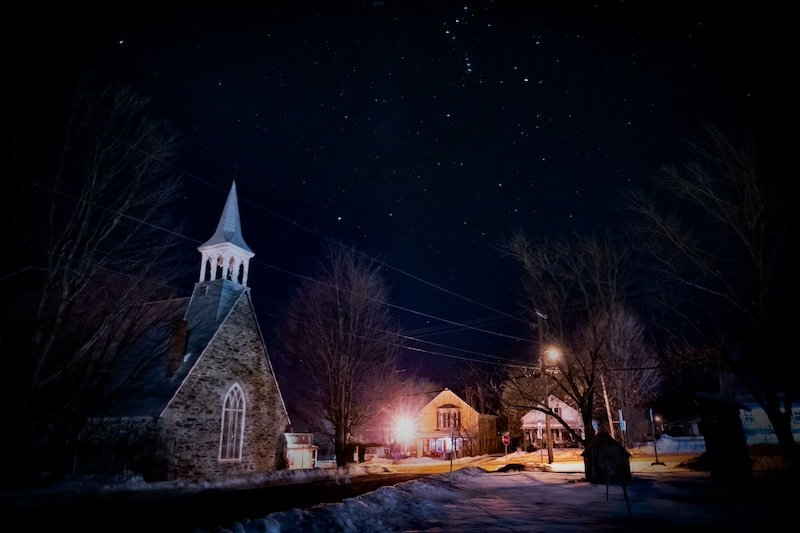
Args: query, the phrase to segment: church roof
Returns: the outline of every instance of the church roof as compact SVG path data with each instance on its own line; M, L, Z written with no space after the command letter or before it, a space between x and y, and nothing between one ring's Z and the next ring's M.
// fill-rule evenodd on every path
M181 381L168 378L168 352L177 328L185 313L190 298L177 298L156 302L147 303L130 310L129 317L131 335L115 357L110 378L102 399L90 413L95 416L157 416L160 411L159 406L165 406ZM177 372L174 377L183 380Z
M133 306L128 310L122 325L109 333L110 337L98 345L113 347L101 354L109 378L103 385L103 399L92 411L91 416L108 417L158 417L168 404L232 310L244 298L249 298L249 290L238 282L224 278L196 283L191 297L170 299ZM231 187L216 233L200 248L220 244L232 245L253 254L242 238L235 183Z
M218 244L229 243L234 245L248 252L253 253L250 248L243 239L241 227L235 181L234 181L229 192L226 203L215 232L210 239L203 244L200 248L206 247Z
M218 305L212 306L195 298L178 298L145 304L132 311L132 330L139 330L131 337L135 339L119 354L113 369L113 377L109 385L105 399L92 414L96 416L127 417L157 417L163 411L199 358L230 311L247 291L232 290L233 284L227 280L218 280L205 285L216 285L228 297L218 295L213 298Z

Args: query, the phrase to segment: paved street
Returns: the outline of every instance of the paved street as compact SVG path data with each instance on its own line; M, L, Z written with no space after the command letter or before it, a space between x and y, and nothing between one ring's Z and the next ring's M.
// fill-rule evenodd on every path
M233 523L250 518L259 518L273 512L312 506L319 503L337 502L376 490L381 487L421 477L426 474L400 474L389 473L354 476L350 484L337 484L332 480L315 481L296 484L273 485L255 489L212 490L182 495L175 494L121 493L99 494L86 498L50 499L40 496L26 504L22 502L16 505L7 501L0 510L5 523L30 524L33 531L80 531L84 532L157 531L169 531L173 533L191 532L199 529L211 531L218 527L231 527Z

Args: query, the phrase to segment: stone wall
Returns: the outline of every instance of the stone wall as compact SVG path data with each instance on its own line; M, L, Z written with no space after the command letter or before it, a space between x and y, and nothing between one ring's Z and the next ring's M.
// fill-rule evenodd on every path
M287 428L288 422L275 378L272 371L247 291L242 295L205 350L164 412L163 419L174 445L172 472L176 479L218 479L222 477L261 473L285 467L283 461L285 444L283 434ZM224 398L235 382L242 388L246 400L245 423L241 461L225 462L219 460L221 421Z

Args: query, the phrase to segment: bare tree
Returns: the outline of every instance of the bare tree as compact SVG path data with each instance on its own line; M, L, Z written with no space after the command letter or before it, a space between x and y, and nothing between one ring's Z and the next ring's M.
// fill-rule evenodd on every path
M497 392L500 388L499 386L503 378L502 374L496 366L483 365L479 363L467 363L457 377L457 387L462 393L463 399L480 413L485 414L495 412L500 407L500 403Z
M352 249L330 245L316 277L301 283L289 305L279 335L283 355L298 369L295 385L303 396L307 418L315 423L315 430L329 435L333 443L338 466L346 465L345 453L351 433L380 412L386 401L385 395L379 393L387 383L395 380L399 333L386 305L388 290L380 274L378 264L369 261Z
M168 211L180 194L180 182L173 174L172 165L178 141L167 125L147 116L147 101L128 87L108 87L98 90L88 82L76 88L70 110L57 132L35 138L22 136L5 172L14 185L12 203L4 213L4 249L10 252L0 277L4 318L0 343L3 353L15 353L12 371L5 374L3 390L9 397L16 439L5 439L29 450L34 442L72 442L88 403L95 401L98 385L111 370L112 353L121 349L121 335L113 345L106 344L134 305L162 295L178 273L172 253L176 238L166 227L175 228ZM53 438L53 430L64 425L60 438ZM4 453L3 457L19 458L19 453Z
M763 172L753 148L737 144L718 129L706 125L699 139L689 143L690 159L683 167L667 167L656 176L655 189L646 193L638 190L629 196L630 206L640 222L636 229L655 262L656 274L678 291L692 297L689 302L671 300L670 311L681 319L680 324L684 331L694 327L690 344L719 347L716 361L723 369L733 373L744 387L765 410L774 429L783 457L793 461L797 459L797 448L791 429L792 409L797 396L798 359L795 355L797 323L796 287L798 227L793 210L795 198L787 182Z
M641 343L642 329L625 327L630 315L622 312L621 264L625 254L615 249L610 242L593 238L559 239L546 241L536 246L532 245L522 233L516 233L500 248L522 265L526 299L524 303L539 334L533 369L526 372L519 372L506 381L503 397L507 408L516 410L533 409L541 411L561 423L576 440L585 444L594 437L593 419L608 421L601 403L601 378L604 372L610 374L629 370L618 368L613 363L623 350ZM584 436L569 426L547 402L551 393L580 412L584 429ZM551 362L545 358L549 347L557 348L561 356Z
M664 364L651 345L647 342L643 324L632 312L622 308L613 310L601 377L602 384L607 387L610 405L609 410L622 410L628 429L624 434L620 431L619 439L627 446L635 444L630 434L630 429L636 427L641 429L646 421L645 412L661 391L665 375Z
M379 390L374 391L375 395L379 397L381 405L380 409L372 419L364 424L358 433L360 435L379 435L380 439L373 438L372 441L384 444L393 444L392 448L402 453L408 445L411 450L415 444L410 436L416 425L417 416L424 406L430 401L442 390L442 386L426 378L417 376L413 374L408 375L403 371L397 373L398 379L385 381Z

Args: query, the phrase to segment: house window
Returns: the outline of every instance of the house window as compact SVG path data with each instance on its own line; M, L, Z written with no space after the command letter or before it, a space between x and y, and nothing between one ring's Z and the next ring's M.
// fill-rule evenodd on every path
M792 408L792 424L796 425L800 425L800 408Z
M461 425L460 414L460 410L454 406L449 404L439 408L437 415L437 429L459 428Z
M748 410L740 410L742 423L747 426L749 425L753 425L755 422L755 420L752 412Z
M241 461L242 456L243 434L245 419L245 399L244 394L241 388L238 384L234 384L227 393L223 402L220 443L219 461Z

